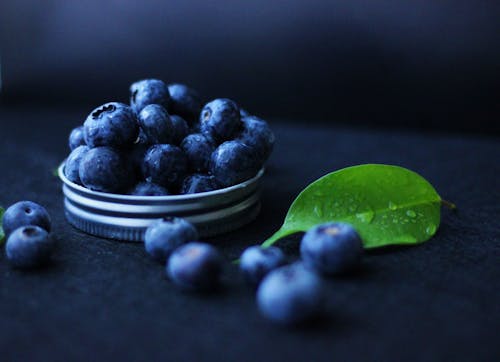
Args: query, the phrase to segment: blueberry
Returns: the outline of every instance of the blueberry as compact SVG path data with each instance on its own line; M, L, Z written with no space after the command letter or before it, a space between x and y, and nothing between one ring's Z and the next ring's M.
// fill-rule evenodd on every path
M149 148L145 155L143 165L143 174L146 180L146 181L156 183L168 189L179 185L185 177L187 170L187 158L183 151L178 147L167 144L158 144Z
M172 143L176 145L180 144L185 137L189 134L189 127L185 120L181 117L177 115L172 115L170 116L173 126L173 139Z
M219 143L221 143L227 140L233 139L236 134L239 130L241 126L241 122L239 109L236 103L229 99L216 99L206 104L202 110L200 117L200 128L203 133L209 135Z
M147 182L140 182L134 187L130 193L131 195L138 196L164 196L169 195L169 194L168 190L161 186L153 183Z
M242 253L240 260L240 269L244 278L249 284L258 285L265 276L271 271L285 264L285 257L281 249L274 247L263 248L259 246L251 246Z
M182 142L181 147L185 153L188 159L190 169L195 172L204 172L208 171L209 167L210 161L211 156L216 147L214 142L210 136L207 136L200 133L196 133L187 136Z
M198 291L207 291L216 287L219 283L222 270L222 257L216 248L208 244L197 242L190 242L176 249L171 255L167 263L166 270L167 275L176 285L185 290Z
M244 109L242 108L240 108L240 115L241 117L245 117L250 116L250 113Z
M84 133L83 126L79 126L79 127L73 129L70 134L69 139L69 147L71 151L72 151L79 146L86 145L86 143L84 137Z
M54 240L45 229L34 225L28 225L17 228L8 237L5 249L6 251L6 257L12 266L20 268L30 268L42 265L46 263L50 260L55 244Z
M239 138L244 143L253 147L257 150L264 161L267 160L271 153L275 142L275 137L267 122L254 116L242 117L243 129Z
M213 153L211 157L210 170L220 184L226 187L245 181L255 176L262 165L261 160L254 148L237 141L227 141L220 145Z
M68 180L72 182L80 185L82 184L79 175L79 168L81 160L84 154L91 149L87 146L79 146L73 150L68 157L65 162L64 173Z
M138 120L140 127L145 135L146 135L147 143L152 144L169 143L173 140L174 134L174 126L169 114L163 106L155 104L151 104L144 107L138 115Z
M220 188L214 176L210 175L198 174L194 174L185 178L182 185L181 190L181 194L190 194L204 192L212 191Z
M182 117L191 124L195 123L199 116L202 106L201 98L197 92L183 84L170 84L168 87L169 92L171 97L169 110L174 114L178 115Z
M46 209L42 206L31 201L20 201L8 207L3 216L2 222L3 224L3 229L6 237L16 229L22 226L31 225L38 226L44 229L49 233L51 229L51 222L50 217Z
M300 263L290 265L281 267L270 272L262 281L257 291L257 302L260 312L269 319L275 322L288 325L301 323L317 315L321 312L323 305L323 291L321 279L314 273Z
M330 275L345 272L356 266L359 262L363 252L363 246L362 241L358 234L351 225L343 223L324 223L316 226L307 231L304 235L300 245L300 250L302 259L307 266L320 273Z
M93 110L84 122L84 133L86 144L91 148L100 146L119 147L126 147L132 145L138 136L139 128L135 114L131 108L124 104L115 102L111 102L103 105Z
M134 83L130 86L130 91L131 95L130 102L131 106L136 113L138 113L146 106L150 104L158 104L168 109L170 98L168 87L163 81L156 79L144 79L146 80L141 80Z
M83 156L80 162L79 171L79 176L83 185L91 190L103 192L118 193L125 189L130 181L128 176L127 167L119 153L113 149L108 147L99 147L88 150Z
M155 222L148 227L146 231L144 240L146 252L153 258L163 263L165 263L172 252L181 245L191 241L197 240L198 234L194 226L184 219L175 217L166 217Z

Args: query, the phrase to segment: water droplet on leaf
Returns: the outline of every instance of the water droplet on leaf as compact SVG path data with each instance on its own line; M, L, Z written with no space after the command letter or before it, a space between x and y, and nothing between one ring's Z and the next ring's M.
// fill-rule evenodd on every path
M395 210L397 209L397 205L391 201L389 201L388 206L390 210Z
M406 213L406 215L412 218L415 218L417 216L415 212L412 210L408 210Z
M432 224L428 225L430 226L427 226L426 230L425 230L428 235L433 235L436 231L436 225Z

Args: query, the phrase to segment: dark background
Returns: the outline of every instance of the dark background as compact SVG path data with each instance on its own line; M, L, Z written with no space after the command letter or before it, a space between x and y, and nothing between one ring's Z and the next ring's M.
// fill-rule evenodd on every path
M500 4L494 1L315 1L300 0L284 1L135 1L125 0L103 1L30 0L24 1L5 0L0 3L0 32L2 83L1 99L4 106L26 105L79 109L82 118L97 105L112 100L127 100L129 83L143 77L157 77L168 82L184 82L199 90L206 98L231 97L252 112L268 118L363 125L490 133L499 131Z

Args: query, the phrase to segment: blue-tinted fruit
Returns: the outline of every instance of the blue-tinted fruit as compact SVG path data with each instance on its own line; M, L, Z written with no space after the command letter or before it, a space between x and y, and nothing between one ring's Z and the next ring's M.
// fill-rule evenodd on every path
M252 285L258 285L264 277L266 275L271 271L285 264L286 260L284 255L280 248L274 247L263 248L259 246L251 246L242 253L240 260L240 270L245 280Z
M264 162L268 159L273 149L275 141L275 137L267 122L254 116L250 116L242 118L243 128L239 138L244 143L255 148Z
M239 109L236 103L229 99L222 98L220 99L216 99L206 104L202 110L199 118L201 132L210 136L217 142L221 143L227 140L233 139L241 127L241 121Z
M83 156L90 148L84 145L85 146L79 146L72 151L68 157L65 162L64 173L68 180L77 184L81 185L81 181L79 175L79 168L81 160Z
M170 100L170 96L167 85L163 81L156 79L145 79L133 83L130 87L130 102L131 106L136 113L138 113L146 106L150 104L158 104L162 106L166 109L168 109Z
M16 229L22 226L31 225L38 226L44 229L49 233L51 229L51 222L50 217L46 209L42 206L31 201L20 201L8 207L3 216L2 223L5 236L7 237Z
M151 144L157 144L161 143L166 144L172 142L175 136L173 123L170 116L162 105L151 104L144 107L138 115L138 121L141 129L146 137L146 143Z
M210 162L211 156L216 147L214 142L211 137L200 133L195 133L187 136L182 142L180 147L182 148L188 158L190 170L194 172L204 172L208 171Z
M80 162L79 171L79 176L82 183L85 187L95 191L114 193L119 193L127 189L127 186L134 180L130 180L130 176L128 172L129 168L124 162L120 153L109 147L99 147L88 150L83 156Z
M181 117L177 115L172 115L170 116L173 126L173 138L172 143L178 146L189 133L189 127L185 120Z
M131 190L130 194L136 196L164 196L169 195L169 194L168 190L161 186L153 183L147 182L140 182Z
M320 273L327 275L331 275L346 272L355 267L359 264L363 251L363 246L362 241L358 234L351 225L344 223L326 223L315 226L305 233L301 242L300 249L302 259L307 266Z
M172 252L178 247L188 242L193 241L198 239L198 234L194 226L184 219L175 217L167 217L157 221L149 226L146 231L144 240L146 252L154 259L160 262L165 263Z
M84 133L83 126L80 126L75 128L70 132L69 139L68 141L70 150L72 151L79 146L83 145L87 145L86 144L84 137Z
M51 237L45 229L34 225L29 225L17 228L8 237L5 249L7 259L12 266L19 268L31 268L43 265L49 261L53 252L55 244L55 240Z
M183 151L178 147L167 144L158 144L149 148L145 155L143 165L143 174L146 180L146 181L158 184L168 189L172 187L179 186L183 180L187 172L187 158Z
M198 174L194 174L186 177L183 182L181 189L181 194L190 194L204 192L212 191L220 188L214 176L210 175Z
M170 84L168 87L171 99L170 102L170 107L169 109L172 114L178 115L182 117L191 124L195 123L197 121L202 107L201 98L197 92L183 84Z

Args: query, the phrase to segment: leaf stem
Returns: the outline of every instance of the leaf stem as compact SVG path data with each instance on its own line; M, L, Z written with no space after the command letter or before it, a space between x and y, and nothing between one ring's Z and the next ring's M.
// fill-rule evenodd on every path
M441 200L441 204L451 210L456 210L457 208L457 206L453 203L449 201L442 199Z

